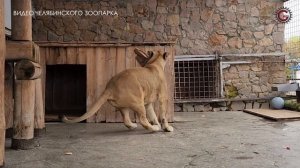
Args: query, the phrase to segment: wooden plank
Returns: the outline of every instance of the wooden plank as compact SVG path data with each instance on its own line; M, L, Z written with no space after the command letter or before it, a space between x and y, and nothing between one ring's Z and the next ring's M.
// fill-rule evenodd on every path
M117 74L125 70L126 68L126 49L123 47L117 47L116 64L115 66L116 70L115 68L116 74ZM118 109L116 112L116 118L115 122L123 122L123 118L120 111Z
M82 41L75 42L71 42L53 41L39 41L35 42L40 46L45 47L119 47L138 46L143 46L147 45L151 46L160 45L165 45L176 44L176 41L169 41L151 42L125 42L113 41L109 41L105 40L107 41L86 41L82 42Z
M11 17L12 36L12 39L15 40L21 40L32 41L32 19L31 15L26 15L24 16L18 15ZM12 11L31 11L31 0L22 1L18 0L12 0L11 3L11 4Z
M37 129L44 129L45 127L45 111L43 99L42 84L42 78L41 80L40 78L35 80L35 105L34 122L34 128Z
M42 72L42 70L40 64L29 60L21 60L16 62L14 69L15 78L18 80L33 80L39 78Z
M87 59L87 111L91 108L96 99L95 92L96 94L96 81L94 80L96 73L96 64L94 52L94 48L86 48ZM95 116L93 116L88 119L87 118L87 122L95 122Z
M106 64L107 80L108 82L115 74L115 63L117 52L117 51L116 47L111 47L110 49L109 47L109 52L107 54ZM116 112L114 107L110 105L107 107L106 114L106 122L115 122L116 118Z
M5 59L5 40L4 15L4 1L2 0L0 0L0 167L2 167L4 166L4 162L5 144L5 123L4 98L4 74L5 68L4 70L5 64L4 65Z
M126 70L127 69L135 67L136 63L135 56L136 56L134 52L135 47L131 46L129 47L127 47L126 50L125 66ZM135 122L136 121L135 114L134 112L130 110L130 117L132 122Z
M39 62L42 68L42 73L41 77L42 83L42 91L43 95L45 95L45 91L46 75L46 49L44 47L40 47L40 62ZM45 96L43 96L43 103L45 106Z
M280 120L293 119L300 119L300 113L298 112L287 110L282 110L264 109L245 109L244 112L259 116L269 119L276 120L276 121Z
M49 65L55 65L56 63L57 52L51 48L46 48L46 60L47 58L46 64Z
M33 139L34 135L34 122L35 100L35 87L35 81L33 80L15 80L15 103L14 114L13 131L12 148L15 149L28 149L33 147L34 143Z
M13 74L13 67L12 63L5 63L5 83L4 87L5 91L4 90L5 96L4 95L5 103L5 115L6 129L11 128L12 128L13 124L13 110L14 106L13 93L13 79L14 81Z
M95 55L96 69L96 77L95 75L96 83L96 87L97 85L96 91L96 95L97 99L99 99L105 88L107 82L106 79L105 75L106 71L105 61L106 57L106 49L101 47L98 47L94 50L96 50ZM106 120L106 118L105 107L102 106L98 111L98 112L96 115L96 122L105 122Z
M87 57L86 50L87 52L86 48L81 47L77 49L79 50L78 51L76 55L77 57L77 64L84 64L84 66L87 62Z
M77 48L73 47L68 47L67 50L67 62L65 63L70 64L76 64L77 60L77 52L78 52Z
M29 59L32 60L33 58L33 42L29 41L11 41L7 40L6 43L6 54L5 59L8 60Z
M56 48L54 49L59 51L57 52L58 56L56 60L56 64L66 64L67 62L67 49L65 48Z

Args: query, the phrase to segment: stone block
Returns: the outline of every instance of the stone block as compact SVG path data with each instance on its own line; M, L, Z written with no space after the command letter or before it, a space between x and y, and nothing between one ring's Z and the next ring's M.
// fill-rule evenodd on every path
M205 23L206 22L211 18L212 18L213 13L214 11L208 8L205 8L205 9L201 11L201 21L202 19Z
M228 13L224 13L224 19L228 21L236 21L236 14L232 12L226 12Z
M251 10L251 16L254 16L258 17L259 16L259 12L258 8L254 7L252 7Z
M213 46L222 45L226 43L227 41L227 36L223 35L220 35L215 33L209 37L209 44Z
M270 34L273 32L273 27L274 29L275 24L269 24L264 27L264 31L265 35L269 35Z
M193 104L184 103L183 106L183 112L194 112L195 110L193 106Z
M148 29L152 29L153 26L153 22L147 20L143 20L141 24L142 24L142 28L148 30Z
M225 6L226 5L226 1L222 0L215 0L215 5L218 7Z
M233 37L229 39L228 42L229 47L238 49L242 48L242 40L240 38L236 37Z
M204 105L195 105L194 108L196 112L203 112L204 110Z
M261 103L260 108L265 109L269 109L270 107L270 106L269 102L265 102L267 103Z
M254 37L257 39L262 39L264 37L264 33L262 32L254 32Z
M236 102L232 102L231 106L231 110L236 111L241 111L245 109L245 103L240 101L234 101Z
M260 103L259 103L255 101L253 104L253 109L259 109L260 107Z
M167 18L167 25L172 26L178 26L180 22L180 19L178 14L170 14L172 15L168 15Z
M245 102L245 109L252 109L253 107L253 103L251 102Z
M177 104L174 105L174 110L175 112L179 112L183 111L181 107Z
M252 88L252 92L257 93L258 93L262 92L261 87L257 85L253 85Z
M213 7L214 3L214 1L212 0L206 0L206 6L210 8Z
M229 109L226 107L220 107L220 111L227 111Z
M222 110L218 107L214 107L216 108L213 108L212 112L213 111L214 112L218 112Z
M57 41L61 38L60 37L51 31L48 31L48 40L51 41Z
M256 45L256 40L254 39L244 39L243 42L244 47L249 48L251 48Z
M210 104L206 104L208 105L205 105L203 111L206 112L212 111L213 108L212 108Z
M274 43L279 44L284 44L284 33L282 32L275 32L274 31L273 36Z

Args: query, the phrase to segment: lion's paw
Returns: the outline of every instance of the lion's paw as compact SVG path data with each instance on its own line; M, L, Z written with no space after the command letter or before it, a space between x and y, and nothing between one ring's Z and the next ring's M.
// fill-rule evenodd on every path
M137 128L137 124L135 123L130 124L132 125L126 126L130 129L134 129Z
M153 129L151 130L156 131L158 131L162 128L158 125L153 125L152 127Z
M173 132L174 128L172 126L168 126L166 127L165 127L164 131L167 132Z

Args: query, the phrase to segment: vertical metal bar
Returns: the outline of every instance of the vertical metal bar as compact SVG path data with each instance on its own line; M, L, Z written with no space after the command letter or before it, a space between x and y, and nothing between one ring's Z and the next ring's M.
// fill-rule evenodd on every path
M223 65L222 67L223 61L222 62L223 58L221 57L219 57L219 68L218 68L220 72L219 75L220 75L218 79L219 81L220 87L219 91L220 89L220 94L221 98L224 98L224 89L223 91L224 87L223 89L224 85L223 87L224 83L223 78Z

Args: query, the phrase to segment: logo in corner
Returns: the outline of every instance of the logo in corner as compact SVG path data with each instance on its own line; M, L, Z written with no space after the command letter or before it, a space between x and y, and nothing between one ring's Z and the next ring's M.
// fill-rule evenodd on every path
M275 13L275 14L277 21L279 21L281 23L286 23L290 21L292 17L292 13L289 8L285 7L280 7L282 8L277 9Z

